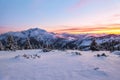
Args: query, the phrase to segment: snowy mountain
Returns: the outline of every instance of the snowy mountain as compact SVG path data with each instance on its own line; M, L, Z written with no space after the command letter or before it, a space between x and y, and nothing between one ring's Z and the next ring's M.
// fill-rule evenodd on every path
M25 38L30 37L40 37L41 35L41 38L49 38L53 37L53 34L47 32L47 31L37 28L33 28L31 29L19 32L10 32L3 34L0 35L0 39L2 39L10 35L14 36L15 37Z
M5 47L7 46L7 42L8 36L12 36L14 38L13 43L14 41L16 42L20 49L24 49L24 47L26 44L26 42L30 42L29 46L30 45L31 45L33 49L40 48L44 48L61 49L75 49L86 50L90 50L90 46L93 40L95 39L98 45L100 45L101 50L109 50L111 49L106 47L111 47L117 49L115 50L119 50L120 48L120 35L110 34L67 34L69 33L57 34L48 32L42 29L37 28L33 28L31 29L19 32L10 32L3 34L0 35L0 40L4 47ZM27 41L28 40L30 41Z

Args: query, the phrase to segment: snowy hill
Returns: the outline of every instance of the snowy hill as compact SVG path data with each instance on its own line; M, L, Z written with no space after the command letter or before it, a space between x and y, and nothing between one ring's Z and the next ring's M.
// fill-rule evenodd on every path
M94 52L90 51L86 51L68 50L64 51L54 50L45 53L40 50L18 50L16 51L0 51L0 80L120 80L120 70L119 72L120 66L120 56L118 55L119 51L111 53L106 51L96 51ZM104 52L107 56L108 57L102 56L98 57L95 55L99 54L99 55L103 54ZM35 55L40 56L39 58L35 57ZM25 57L24 55L30 56L28 57L30 58ZM81 54L80 55L76 54L76 52Z
M3 34L0 35L0 39L6 38L7 36L11 35L15 37L25 38L30 37L38 37L38 39L41 35L42 38L46 38L47 37L48 38L53 37L53 34L50 33L42 29L37 28L33 28L31 29L19 32L10 32Z
M14 41L16 42L18 47L20 48L18 49L24 49L25 43L26 45L26 43L28 39L33 49L42 48L60 49L73 49L86 50L90 50L90 45L94 39L95 39L99 46L100 46L100 50L109 50L113 49L116 50L120 50L120 35L106 34L67 34L69 33L57 34L48 32L42 29L37 28L33 28L31 29L19 32L10 32L3 34L0 35L0 41L2 45L6 48L7 44L7 40L8 36L13 36L14 40L13 43Z

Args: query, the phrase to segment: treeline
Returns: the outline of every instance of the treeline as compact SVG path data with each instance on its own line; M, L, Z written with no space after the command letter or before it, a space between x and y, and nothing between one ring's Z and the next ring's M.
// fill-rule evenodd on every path
M15 51L16 50L31 49L56 49L63 50L67 49L78 50L94 50L92 51L107 50L112 51L116 50L120 50L120 41L110 40L106 42L104 42L100 44L99 45L93 37L91 44L88 46L83 46L83 45L81 46L82 41L81 40L78 44L77 42L76 44L77 40L69 41L65 39L61 38L59 38L51 40L47 39L49 40L43 40L39 41L36 39L32 37L28 37L23 40L24 39L18 39L11 35L8 36L8 37L0 41L0 50L11 50Z

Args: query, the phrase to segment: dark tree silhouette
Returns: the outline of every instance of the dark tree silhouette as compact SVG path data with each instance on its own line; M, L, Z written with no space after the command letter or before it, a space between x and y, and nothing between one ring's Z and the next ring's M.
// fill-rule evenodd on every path
M96 39L94 39L91 44L90 47L90 49L94 51L98 51L99 49L99 47L95 40Z
M30 44L30 39L28 37L25 44L25 49L32 49L31 42Z
M7 44L6 49L9 50L16 50L17 49L17 45L12 35L9 35L7 39Z
M1 41L0 42L0 50L4 50L4 47Z

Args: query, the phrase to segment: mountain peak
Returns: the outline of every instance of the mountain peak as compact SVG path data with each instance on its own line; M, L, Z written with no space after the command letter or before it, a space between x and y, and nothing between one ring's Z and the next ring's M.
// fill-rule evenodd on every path
M46 32L46 30L38 28L32 28L25 31L35 31Z

